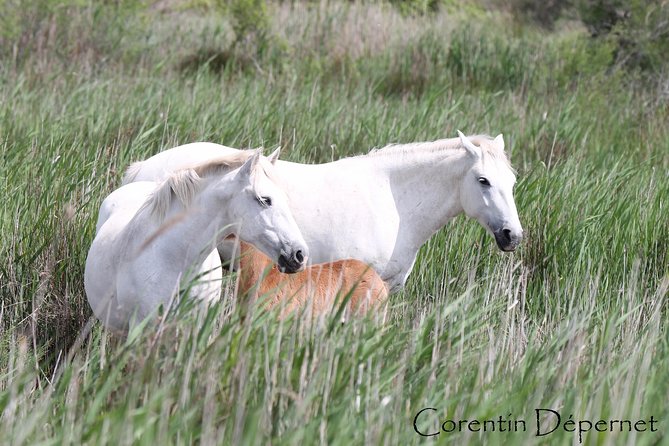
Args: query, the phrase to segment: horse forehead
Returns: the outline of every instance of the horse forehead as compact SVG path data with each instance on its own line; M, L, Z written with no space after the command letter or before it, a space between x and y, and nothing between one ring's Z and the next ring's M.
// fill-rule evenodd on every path
M268 181L272 183L276 183L276 178L275 169L273 165L270 161L263 157L260 161L257 167L257 173L259 173L259 177L263 177Z
M513 171L509 165L499 161L497 170L498 174L503 182L511 186L513 186L516 182L516 177Z
M515 184L516 180L515 174L505 154L501 153L486 153L482 161L482 165L487 175L493 175L500 180L511 185Z
M270 194L274 196L286 196L283 190L276 182L271 170L269 171L264 169L263 166L259 166L253 181L253 190L257 195Z
M255 188L261 188L265 189L272 188L276 187L271 177L267 175L267 171L265 171L260 165L256 171L254 175L254 179L253 184Z
M509 190L513 188L516 182L516 178L512 170L508 166L504 166L498 170L499 174L499 177L496 183L500 184L501 188Z

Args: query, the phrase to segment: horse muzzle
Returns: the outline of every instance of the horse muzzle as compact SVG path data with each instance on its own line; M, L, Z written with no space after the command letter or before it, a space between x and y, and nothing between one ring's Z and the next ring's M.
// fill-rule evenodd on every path
M503 228L493 232L497 245L499 249L505 252L509 252L514 251L518 247L522 240L523 236L522 231L518 232L515 232L507 228Z
M305 268L307 259L306 253L302 250L297 249L288 255L282 253L279 257L277 262L280 272L285 273L295 273L301 271Z

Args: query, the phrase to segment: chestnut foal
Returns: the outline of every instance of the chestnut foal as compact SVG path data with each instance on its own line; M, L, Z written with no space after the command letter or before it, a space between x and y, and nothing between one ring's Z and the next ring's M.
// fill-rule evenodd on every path
M319 315L337 307L341 299L351 295L347 308L354 314L364 314L368 309L385 301L388 295L388 287L372 267L359 260L350 259L312 265L302 271L291 274L281 273L270 259L251 244L241 241L239 276L237 286L237 296L247 295L252 299L267 295L266 308L270 309L278 305L282 305L281 318L310 304L312 315Z

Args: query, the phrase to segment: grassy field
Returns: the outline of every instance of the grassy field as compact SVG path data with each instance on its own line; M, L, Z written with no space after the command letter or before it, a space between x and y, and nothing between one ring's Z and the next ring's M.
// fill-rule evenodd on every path
M423 433L435 433L446 420L524 420L528 431L440 432L439 442L502 444L579 443L579 420L657 420L643 432L591 431L582 435L583 444L669 444L669 76L669 68L642 72L611 65L615 50L608 42L595 42L579 24L567 21L548 33L476 6L448 7L429 17L406 17L387 5L350 3L270 4L267 39L235 39L231 23L208 10L180 8L167 1L142 10L87 6L45 10L2 1L16 27L0 36L0 326L0 444L419 444L427 441L414 430L414 417L425 407L415 426ZM279 322L274 314L256 310L247 315L234 301L232 275L225 278L222 302L206 311L191 307L187 300L160 319L159 327L135 331L126 339L112 339L92 317L83 289L83 269L100 201L116 187L127 164L180 143L204 140L239 147L283 145L283 159L316 163L362 153L385 144L454 137L457 128L467 133L503 134L519 179L515 197L527 238L516 253L502 254L478 224L460 217L425 244L404 291L393 295L385 312L341 325L335 315L311 325L302 316ZM561 426L549 435L536 437L536 409L553 409L563 417ZM554 423L550 416L543 421L544 432Z

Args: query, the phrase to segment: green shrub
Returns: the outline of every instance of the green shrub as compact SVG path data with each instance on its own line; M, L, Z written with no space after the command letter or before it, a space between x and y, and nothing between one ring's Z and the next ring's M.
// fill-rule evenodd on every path
M542 73L540 78L545 79L548 88L553 88L575 84L583 77L599 76L608 72L614 60L615 47L610 41L593 40L579 32L573 32L562 35L551 42L544 51L545 63L541 64Z
M651 72L660 72L666 69L669 51L669 5L666 1L652 0L637 0L633 1L611 0L582 0L579 4L579 13L582 21L588 28L592 36L596 38L611 41L616 48L615 53L615 64L621 67Z
M404 15L425 15L437 12L441 5L441 0L390 0L390 3Z
M213 9L225 17L234 35L231 42L223 47L217 46L212 47L208 46L198 49L197 53L182 61L181 66L191 69L205 66L216 71L220 71L224 68L231 67L235 70L245 70L249 68L255 70L262 70L263 65L275 63L279 64L285 50L285 44L272 34L270 16L267 0L204 0L195 2L190 6L202 6Z
M625 8L629 2L621 0L581 0L578 4L579 15L581 20L590 32L592 36L598 36L607 34L611 32L616 24L629 17L629 11Z
M549 30L553 29L558 19L560 19L564 12L572 6L571 0L507 0L507 7L513 16L522 23L529 22Z
M235 42L240 42L252 40L261 41L265 41L268 37L270 33L270 19L266 0L214 0L214 5L216 9L229 17L230 23L235 35Z

